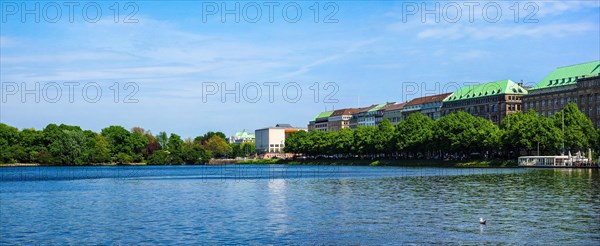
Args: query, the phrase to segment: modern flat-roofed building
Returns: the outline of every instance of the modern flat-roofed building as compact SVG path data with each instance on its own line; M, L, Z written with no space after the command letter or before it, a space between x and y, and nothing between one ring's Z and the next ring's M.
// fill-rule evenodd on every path
M384 108L383 117L385 119L389 119L390 121L393 125L397 125L398 123L404 119L403 116L402 111L406 103L394 103L396 104L391 104L387 106Z
M524 98L524 110L535 109L538 113L548 117L560 111L570 102L575 102L578 106L580 110L590 118L596 127L600 127L600 60L591 62L561 67L557 68L530 89L528 94Z
M333 113L329 116L328 123L328 130L336 132L341 130L342 129L350 128L350 121L352 118L352 114L358 110L359 109L353 108L347 108L345 109L341 109L333 111Z
M465 86L460 89L445 99L442 108L444 116L459 111L464 111L474 116L482 117L490 120L496 124L500 125L502 119L508 115L522 110L522 97L528 93L521 85L510 80L501 80L482 84Z
M282 153L285 145L285 140L289 135L291 133L301 131L307 131L307 128L302 128L294 127L289 124L278 124L273 127L268 127L255 130L255 138L256 152L260 154L263 153Z
M410 101L405 104L402 110L403 117L406 117L412 113L419 112L428 117L435 120L441 117L441 110L444 98L445 99L452 94L450 93L441 94L435 95L416 98Z

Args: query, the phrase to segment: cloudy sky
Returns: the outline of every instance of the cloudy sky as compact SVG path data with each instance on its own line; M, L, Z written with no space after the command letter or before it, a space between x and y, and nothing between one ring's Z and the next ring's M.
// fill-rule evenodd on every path
M44 128L48 123L70 124L97 131L109 125L140 126L157 133L161 131L174 132L186 137L201 135L207 131L224 131L227 135L243 129L251 130L280 123L305 126L319 111L394 101L401 102L420 96L456 90L460 85L507 79L533 84L557 67L600 59L600 5L598 1L568 1L511 2L434 2L351 1L335 2L254 2L150 1L126 3L113 1L67 3L59 2L1 2L0 51L1 87L0 122L22 128Z

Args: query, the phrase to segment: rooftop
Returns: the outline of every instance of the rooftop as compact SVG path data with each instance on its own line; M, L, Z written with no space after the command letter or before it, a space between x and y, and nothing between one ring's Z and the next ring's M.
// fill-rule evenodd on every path
M323 118L331 116L331 114L335 111L326 111L322 112L315 116L311 121L315 121L316 119Z
M403 109L406 104L407 103L397 103L393 104L390 104L385 107L384 106L384 111L392 111L399 110Z
M355 114L368 112L368 111L377 106L377 104L375 104L373 105L367 107L359 108L353 113Z
M423 104L437 102L441 102L453 93L443 93L445 94L441 94L430 96L416 98L406 103L404 106L410 106Z
M460 89L444 100L446 102L458 101L489 96L497 95L510 94L528 94L527 90L520 86L516 83L510 80L501 80L477 85L473 85L465 86Z
M376 111L382 109L385 105L386 107L387 103L382 103L384 104L378 104L373 107L372 108L367 111L370 112Z
M331 117L336 116L347 115L351 115L357 111L359 109L355 108L345 108L347 109L343 109L335 110L331 115Z
M273 127L265 127L257 129L255 130L259 131L257 130L274 129L308 129L305 127L293 127L292 125L288 124L277 124Z
M249 133L244 130L240 132L236 132L234 136L234 137L239 139L240 138L247 138L245 139L249 138L254 139L255 137L255 135L251 133Z
M600 61L595 61L591 62L584 63L561 67L557 68L548 75L534 86L531 90L541 89L545 88L561 86L570 85L576 84L577 79L585 77L589 77L596 76L600 75Z

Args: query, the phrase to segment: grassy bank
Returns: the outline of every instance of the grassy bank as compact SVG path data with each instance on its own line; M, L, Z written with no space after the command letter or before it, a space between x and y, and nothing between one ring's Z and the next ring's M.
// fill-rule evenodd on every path
M357 166L408 166L415 167L419 166L426 167L477 167L479 168L484 167L517 167L517 162L513 160L479 160L457 161L429 160L407 160L385 159L378 160L362 159L318 159L292 160L270 159L268 160L245 160L237 162L237 164L278 164L301 165L334 165Z

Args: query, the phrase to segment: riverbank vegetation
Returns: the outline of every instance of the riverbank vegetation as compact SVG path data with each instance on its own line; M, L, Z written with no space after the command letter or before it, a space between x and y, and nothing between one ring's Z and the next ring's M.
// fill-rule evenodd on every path
M246 160L239 163L262 164L316 164L339 165L421 165L428 163L437 166L509 166L515 163L501 160L514 160L522 152L534 152L539 147L541 154L557 154L561 152L563 142L566 149L574 153L579 150L598 149L600 144L600 130L594 128L592 122L571 102L560 112L551 117L540 116L533 111L511 115L502 120L501 128L486 119L473 116L462 111L433 120L419 113L413 113L395 127L386 119L375 127L359 127L354 130L344 129L338 132L313 131L292 133L286 140L285 152L301 154L301 158L293 160ZM252 156L256 153L254 143L228 144L224 133L210 132L194 138L182 139L178 134L161 132L156 135L138 126L128 130L120 126L109 126L98 133L75 126L50 124L42 130L28 129L22 130L0 123L0 163L32 163L56 165L127 164L203 164L214 158L231 158Z
M227 143L225 134L218 132L209 132L193 139L189 138L184 140L178 134L162 132L156 135L140 127L134 127L130 131L120 126L110 126L103 129L98 133L75 126L50 124L42 130L24 129L20 131L16 128L0 123L0 163L31 163L57 165L125 164L135 163L158 164L197 164L206 163L212 158L228 157L232 158L253 154L255 149L253 143L245 143L241 145Z
M338 132L317 131L292 133L286 140L285 152L301 154L306 158L344 159L348 158L373 160L398 159L430 159L460 161L473 160L513 160L523 152L530 154L539 149L541 154L559 154L562 150L563 141L566 151L574 152L581 151L586 152L589 148L598 149L600 142L600 129L595 129L590 119L581 112L574 103L570 103L561 111L551 117L546 117L531 110L526 113L516 113L503 119L500 127L486 119L473 116L465 112L458 112L433 120L419 113L413 113L394 127L387 118L375 127L360 126L353 130L345 129ZM480 165L473 161L472 165Z

